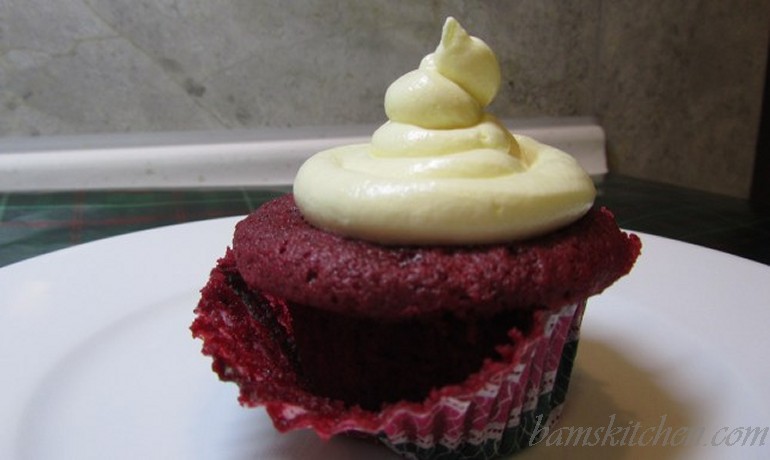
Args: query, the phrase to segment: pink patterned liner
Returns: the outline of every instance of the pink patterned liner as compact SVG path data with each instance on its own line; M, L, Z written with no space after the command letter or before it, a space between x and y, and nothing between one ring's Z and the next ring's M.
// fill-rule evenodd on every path
M290 359L273 339L270 328L249 314L248 300L236 293L231 284L233 273L225 261L213 273L209 283L204 290L204 299L196 310L198 316L192 327L194 336L204 338L203 353L214 357L213 367L222 380L237 382L241 393L239 399L244 406L264 406L279 431L311 428L324 440L338 434L353 434L373 437L403 456L416 459L439 458L491 458L524 448L536 415L552 424L558 416L568 382L577 342L585 301L554 310L536 312L531 330L526 336L514 329L508 332L511 342L498 348L501 358L486 361L480 370L461 383L435 389L421 402L401 402L384 405L377 413L308 393L299 385ZM287 311L281 307L282 303L263 298L276 315L277 324L281 324ZM246 345L239 337L259 337Z
M382 442L402 454L414 459L400 446L410 444L407 450L429 450L440 444L450 451L464 444L482 446L490 441L499 440L506 431L519 425L523 414L531 413L537 408L540 397L553 391L565 343L576 340L585 302L567 306L553 313L539 315L529 337L521 337L517 330L510 333L516 345L505 346L503 360L493 362L488 361L481 370L460 384L443 387L433 392L421 403L405 402L387 405L379 412L364 411L358 408L351 408L336 415L331 419L320 417L311 409L288 402L272 402L267 405L269 414L281 431L303 428L313 428L323 439L337 434L353 432L375 436ZM553 423L560 410L552 410L549 423Z

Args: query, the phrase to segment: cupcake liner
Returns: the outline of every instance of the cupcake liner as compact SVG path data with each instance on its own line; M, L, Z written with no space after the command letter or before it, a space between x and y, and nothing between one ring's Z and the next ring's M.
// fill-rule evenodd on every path
M558 419L566 394L577 346L578 333L585 302L562 308L539 323L541 334L534 333L518 346L506 364L491 372L484 368L475 377L487 380L482 386L461 384L467 389L425 403L422 407L396 412L397 416L384 419L384 428L377 436L381 442L404 457L412 459L489 459L512 453L527 447L538 440L539 433L548 431L542 429L534 431L537 426L552 426Z
M526 448L538 439L537 426L551 426L557 419L566 394L575 354L585 301L565 306L557 310L536 311L531 331L525 335L514 329L509 332L510 342L497 348L501 358L486 360L481 369L460 383L435 389L422 402L399 402L385 405L378 411L370 411L309 393L301 387L283 337L289 332L285 305L280 300L256 295L245 298L233 290L233 282L239 280L229 251L213 272L196 312L197 317L192 327L193 335L204 340L203 353L213 357L213 368L223 380L236 382L240 389L239 401L245 406L264 406L279 431L311 428L323 439L342 434L371 437L408 459L490 459ZM259 322L250 311L254 304L260 304Z

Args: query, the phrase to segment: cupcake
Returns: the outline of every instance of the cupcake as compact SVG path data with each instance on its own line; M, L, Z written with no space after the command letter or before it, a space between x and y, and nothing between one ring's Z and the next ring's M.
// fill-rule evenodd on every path
M515 452L533 443L533 428L555 421L565 400L586 301L630 271L641 247L638 237L621 232L609 210L593 207L595 191L591 180L570 155L509 131L485 110L500 86L500 69L494 53L482 40L468 35L454 18L447 19L438 49L424 58L417 69L396 80L386 91L385 110L389 120L374 133L371 142L319 152L302 165L295 180L293 193L267 203L237 224L231 246L218 262L202 292L192 329L221 380L237 383L242 406L264 407L279 431L309 428L325 439L338 434L372 438L408 459L487 459Z

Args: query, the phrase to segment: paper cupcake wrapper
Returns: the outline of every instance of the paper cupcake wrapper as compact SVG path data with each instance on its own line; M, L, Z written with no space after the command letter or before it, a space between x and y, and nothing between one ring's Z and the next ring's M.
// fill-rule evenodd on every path
M280 300L254 296L246 300L232 285L237 276L229 252L213 272L209 283L203 290L203 299L196 310L197 317L192 327L194 336L204 339L203 352L213 357L213 368L222 380L236 382L240 389L239 401L245 406L264 406L279 431L309 428L325 439L335 435L352 434L374 438L402 456L411 459L490 459L526 448L533 442L533 430L538 426L549 426L556 421L566 394L577 346L579 330L585 302L568 305L556 311L537 311L531 329L525 336L516 330L509 331L511 342L498 348L500 359L486 361L480 370L461 383L435 389L421 402L401 402L385 405L377 412L345 406L342 402L308 393L299 383L290 358L280 344L276 329L288 323L288 310ZM260 302L271 319L257 320L249 311L253 302Z
M543 326L542 334L522 346L520 360L492 375L484 386L475 393L442 398L426 412L408 410L394 414L381 432L377 434L379 441L404 457L411 459L490 459L516 452L537 442L543 426L551 427L558 420L566 395L577 347L580 325L585 302L575 305L571 305L548 317Z
M378 414L353 408L331 417L318 417L306 408L290 404L269 407L269 413L278 427L291 428L311 427L323 438L342 433L372 436L403 457L411 459L490 459L522 450L538 440L533 430L538 426L552 426L557 420L564 402L577 347L579 329L585 302L567 306L556 312L539 315L532 332L508 348L504 362L488 363L480 371L461 384L448 386L435 391L422 403L398 403L385 406Z

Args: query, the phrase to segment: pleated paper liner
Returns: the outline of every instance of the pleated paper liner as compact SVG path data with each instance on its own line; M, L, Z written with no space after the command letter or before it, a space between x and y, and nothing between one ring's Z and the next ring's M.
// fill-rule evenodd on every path
M196 310L197 317L192 327L194 335L204 340L203 352L213 357L213 367L222 380L237 382L240 389L239 401L246 406L264 406L279 431L311 428L324 440L336 435L349 434L373 438L402 456L411 459L491 459L526 448L538 440L535 428L552 425L558 418L564 401L576 352L579 332L585 301L565 306L557 311L536 311L533 326L526 337L516 330L509 331L510 343L500 347L501 358L486 361L480 370L458 384L445 386L432 391L423 402L399 402L385 405L377 412L346 406L341 402L307 393L299 384L294 365L283 344L282 328L287 312L265 298L245 298L233 290L232 283L237 276L229 253L220 261L203 292L203 299ZM255 319L247 304L262 302L275 313L275 317Z

